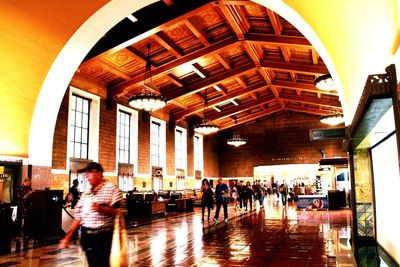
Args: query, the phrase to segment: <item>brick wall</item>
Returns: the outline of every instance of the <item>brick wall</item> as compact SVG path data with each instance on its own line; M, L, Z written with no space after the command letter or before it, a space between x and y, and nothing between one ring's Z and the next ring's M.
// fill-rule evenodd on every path
M175 126L173 125L169 125L167 121L166 132L166 169L165 174L167 175L174 176L175 174Z
M138 135L138 172L142 174L146 174L150 172L150 117L148 113L141 111L139 113L139 118L138 122L139 126Z
M346 152L342 151L342 140L314 141L310 141L309 133L309 129L316 128L327 128L314 116L299 114L292 114L289 116L281 113L276 115L271 118L260 121L244 127L238 127L239 134L243 137L247 138L247 144L243 146L235 148L226 144L226 139L232 136L232 130L227 130L218 134L219 166L219 175L223 177L244 177L253 176L253 166L270 165L312 163L318 163L321 157L319 151L322 147L326 153L326 157L341 156L347 157Z
M188 131L187 144L187 175L193 177L194 177L195 173L194 175L194 148L193 150L194 141L193 143L194 135L193 130L189 129Z
M116 147L117 113L116 115L117 110L116 105L111 109L107 109L105 99L101 99L100 108L100 114L99 137L99 161L103 166L104 170L107 172L117 172L116 167Z
M215 134L211 136L205 136L203 140L204 154L204 177L219 177L219 168L218 147L218 139L217 139Z

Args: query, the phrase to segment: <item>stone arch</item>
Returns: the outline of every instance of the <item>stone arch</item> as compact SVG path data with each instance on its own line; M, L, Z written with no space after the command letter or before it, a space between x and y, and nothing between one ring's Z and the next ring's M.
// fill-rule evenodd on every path
M53 138L58 111L66 89L80 63L101 36L117 23L128 15L142 8L155 2L157 0L143 0L139 1L125 0L116 0L109 2L92 15L74 34L67 42L53 63L45 79L37 100L33 114L30 132L28 154L29 152L29 163L35 166L51 167L52 161L52 152ZM314 31L296 11L291 8L281 0L251 0L274 11L291 23L302 32L307 39L309 39L323 59L329 70L336 80L339 81L337 74L327 51Z

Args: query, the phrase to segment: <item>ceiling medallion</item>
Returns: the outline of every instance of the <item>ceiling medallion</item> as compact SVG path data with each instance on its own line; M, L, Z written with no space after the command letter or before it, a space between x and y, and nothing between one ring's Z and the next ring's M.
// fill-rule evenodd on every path
M201 123L194 126L194 131L197 133L205 135L211 134L216 132L219 130L219 126L212 124L210 118L208 117L206 112L208 108L207 93L207 89L205 89L205 97L203 113L203 118Z
M323 75L315 79L314 83L317 88L324 91L334 91L336 86L330 74L329 73L324 75Z
M228 145L232 145L236 147L238 147L247 143L246 139L245 139L239 136L241 135L236 131L234 131L232 138L227 139L227 143ZM237 118L235 115L234 120L235 118L235 124L237 124Z
M142 93L133 96L129 98L129 105L134 108L151 112L166 106L167 100L163 96L159 94L157 88L152 85L152 75L151 70L150 53L150 49L151 45L147 44L148 53L146 63L145 76ZM153 92L158 92L156 93Z

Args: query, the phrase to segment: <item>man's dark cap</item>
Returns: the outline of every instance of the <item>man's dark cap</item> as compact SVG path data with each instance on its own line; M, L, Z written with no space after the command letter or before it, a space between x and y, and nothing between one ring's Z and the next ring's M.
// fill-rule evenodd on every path
M100 163L95 162L91 162L89 163L82 169L78 170L78 173L88 172L91 171L95 171L104 172L103 168Z

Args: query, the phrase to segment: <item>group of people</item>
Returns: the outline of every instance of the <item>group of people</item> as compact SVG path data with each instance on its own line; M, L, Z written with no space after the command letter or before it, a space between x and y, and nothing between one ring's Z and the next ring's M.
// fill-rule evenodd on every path
M227 222L228 218L228 210L227 206L230 199L230 195L229 188L224 182L223 184L222 178L219 178L214 193L212 190L209 182L207 179L203 179L201 188L202 196L202 222L204 222L205 209L207 208L208 212L208 221L211 217L211 210L214 206L214 196L217 208L216 206L216 211L213 219L217 224L221 207L222 205L224 212L224 221Z
M214 198L217 207L213 219L217 224L221 207L224 209L224 221L228 221L228 210L227 206L231 198L234 200L234 210L243 210L245 211L253 209L253 200L258 201L261 207L263 206L265 195L267 191L259 179L252 185L248 180L245 185L242 180L238 183L234 180L231 189L219 178L214 192L211 188L210 182L206 179L203 179L201 188L202 196L202 222L204 222L206 208L208 212L208 222L211 217L211 210L214 206ZM287 197L287 186L283 184L278 189L273 190L279 195L279 191L282 196L283 205L286 205Z

